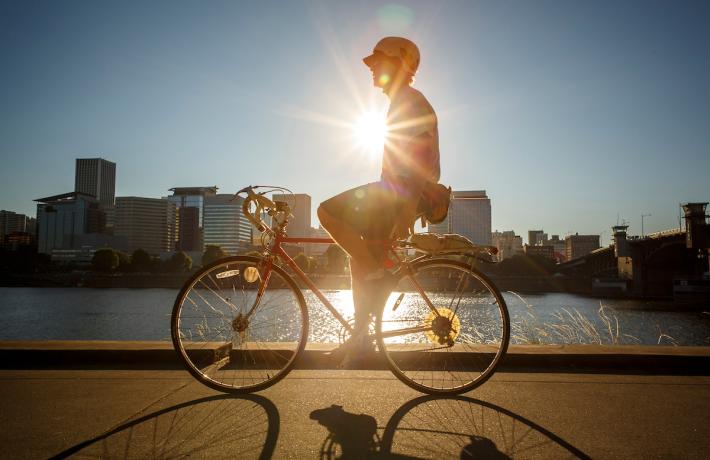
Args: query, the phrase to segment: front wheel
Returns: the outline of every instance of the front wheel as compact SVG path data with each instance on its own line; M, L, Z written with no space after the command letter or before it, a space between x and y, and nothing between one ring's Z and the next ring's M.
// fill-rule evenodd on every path
M280 268L259 257L236 256L219 260L201 269L186 282L175 300L171 320L171 334L174 347L188 371L198 380L211 388L228 393L244 393L261 390L279 381L292 369L297 356L304 348L307 340L308 318L305 300L300 290L291 277Z
M442 259L425 259L407 268L376 323L378 347L385 354L388 365L397 378L414 389L431 394L456 394L468 391L484 383L493 373L507 350L510 333L509 315L502 295L488 278L470 265L454 260Z

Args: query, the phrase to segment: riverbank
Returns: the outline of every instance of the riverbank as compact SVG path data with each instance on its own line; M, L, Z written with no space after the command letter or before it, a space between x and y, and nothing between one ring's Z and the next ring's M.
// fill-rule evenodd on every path
M110 274L85 271L72 271L70 272L58 272L30 274L0 273L0 287L79 287L102 288L180 288L195 271L188 273L114 273ZM512 276L492 274L488 275L501 291L512 291L529 294L562 292L585 295L594 295L589 280L551 276ZM350 276L346 274L335 274L313 273L308 275L319 289L350 289ZM600 297L616 298L625 296L621 293L612 291ZM300 285L300 280L296 279Z
M499 369L504 372L609 372L694 375L710 375L710 347L637 346L633 345L510 345ZM95 368L116 369L176 369L183 368L170 341L0 341L0 369L63 369ZM337 344L309 343L297 363L296 369L333 369L334 363L328 354ZM376 355L373 359L362 362L359 369L382 370L388 369L382 355ZM216 344L200 349L201 353L218 355L222 346Z

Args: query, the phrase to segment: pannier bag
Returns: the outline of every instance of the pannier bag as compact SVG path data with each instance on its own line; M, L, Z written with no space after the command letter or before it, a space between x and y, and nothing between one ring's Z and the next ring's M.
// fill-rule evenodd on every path
M417 250L430 254L474 253L485 252L488 248L484 246L480 246L475 244L467 238L458 234L444 234L444 235L432 233L419 233L411 236L410 241L411 245Z

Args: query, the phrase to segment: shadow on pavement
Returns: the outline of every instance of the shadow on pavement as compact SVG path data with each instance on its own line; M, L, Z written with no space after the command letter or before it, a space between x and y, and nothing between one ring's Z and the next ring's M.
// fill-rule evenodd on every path
M312 411L309 417L328 429L329 434L321 445L320 454L320 459L360 459L365 458L388 459L403 459L416 458L400 455L392 454L380 451L380 441L377 431L377 420L370 415L349 413L343 410L342 406L333 405L329 407Z
M228 395L218 395L185 402L156 411L127 422L103 434L75 445L58 454L52 458L63 458L74 455L102 458L173 458L177 457L234 458L254 458L267 459L272 457L279 433L280 419L276 406L267 398L257 395L232 396Z
M427 458L488 459L500 460L518 458L572 458L589 459L588 455L545 428L506 409L487 402L463 396L453 397L424 396L409 401L399 408L389 420L380 439L375 418L369 415L349 413L340 406L334 405L311 412L310 417L329 430L320 448L320 459L347 459L358 458L403 459Z
M409 401L398 409L388 422L384 430L380 450L384 452L396 452L406 455L414 455L427 458L493 459L526 458L572 458L589 459L588 455L545 428L509 410L487 402L463 396L446 397L424 396Z

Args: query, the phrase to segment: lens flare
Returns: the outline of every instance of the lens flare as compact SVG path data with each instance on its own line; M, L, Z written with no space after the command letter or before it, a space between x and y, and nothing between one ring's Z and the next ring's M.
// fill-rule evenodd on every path
M379 78L379 83L381 86L385 86L390 80L390 76L387 74L382 74Z
M371 155L381 154L383 149L387 134L386 115L383 113L368 111L363 113L358 120L353 126L354 135L358 146Z

